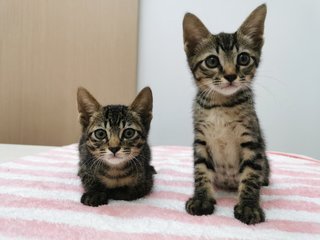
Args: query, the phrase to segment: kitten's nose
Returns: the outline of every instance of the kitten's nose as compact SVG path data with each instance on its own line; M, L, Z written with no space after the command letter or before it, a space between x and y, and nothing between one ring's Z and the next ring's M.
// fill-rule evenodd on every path
M108 149L115 155L120 149L120 147L109 147Z
M237 75L235 74L231 74L227 75L224 75L224 78L231 83L232 82L237 78Z

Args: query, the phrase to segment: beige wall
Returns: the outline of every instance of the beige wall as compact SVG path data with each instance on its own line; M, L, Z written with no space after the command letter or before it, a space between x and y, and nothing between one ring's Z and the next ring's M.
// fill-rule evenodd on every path
M60 145L72 143L78 141L80 133L76 103L76 90L78 86L85 86L102 104L121 103L129 103L134 97L136 93L137 38L138 10L138 0L0 0L0 143L38 144L45 145Z

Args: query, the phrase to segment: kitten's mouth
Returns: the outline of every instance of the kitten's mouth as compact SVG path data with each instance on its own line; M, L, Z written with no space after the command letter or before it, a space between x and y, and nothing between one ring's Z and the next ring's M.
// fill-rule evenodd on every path
M118 157L113 155L111 156L105 156L104 160L107 164L115 166L118 165L120 165L127 161L127 159L122 157Z
M228 85L228 86L221 88L223 89L227 89L236 88L236 86L232 85Z
M232 83L225 85L218 88L215 90L217 91L224 95L231 95L238 91L240 88L241 87Z
M234 88L238 88L238 86L232 83L230 83L225 86L221 88L223 89L229 89Z

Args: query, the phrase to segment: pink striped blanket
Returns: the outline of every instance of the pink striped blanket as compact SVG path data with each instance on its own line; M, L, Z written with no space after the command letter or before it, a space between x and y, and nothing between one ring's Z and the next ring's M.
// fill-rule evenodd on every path
M236 202L236 193L217 191L217 204L215 214L208 216L189 216L184 209L185 201L190 197L193 191L193 165L191 148L187 147L163 146L153 147L153 163L158 173L155 177L155 184L153 192L148 196L142 199L130 202L120 201L110 201L108 205L94 208L82 205L80 201L82 190L77 174L78 153L76 145L73 144L36 155L24 157L16 161L0 164L0 239L54 239L58 240L101 239L133 240L166 239L175 240L190 239L266 239L270 240L299 239L320 239L320 161L305 156L273 152L269 152L272 173L270 186L262 189L262 205L265 210L267 222L252 226L248 226L240 222L233 217L233 207Z

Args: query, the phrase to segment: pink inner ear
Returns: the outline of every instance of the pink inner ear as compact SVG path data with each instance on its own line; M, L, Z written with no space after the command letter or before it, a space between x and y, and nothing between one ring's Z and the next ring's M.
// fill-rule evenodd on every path
M131 105L130 108L131 109L134 111L144 115L146 115L150 112L152 112L152 108L153 102L152 92L150 88L148 87L144 87L146 88L142 89Z
M187 13L184 18L183 22L183 26L184 36L185 47L187 47L187 50L192 51L198 43L199 43L210 35L210 33L202 22L194 15L190 13Z
M264 31L264 25L266 14L266 7L265 5L261 5L252 12L243 23L240 27L238 31L243 35L247 36L254 40L262 40Z
M89 115L99 110L101 106L100 105L96 99L84 88L79 87L77 95L78 105L78 109L80 113L87 114Z

